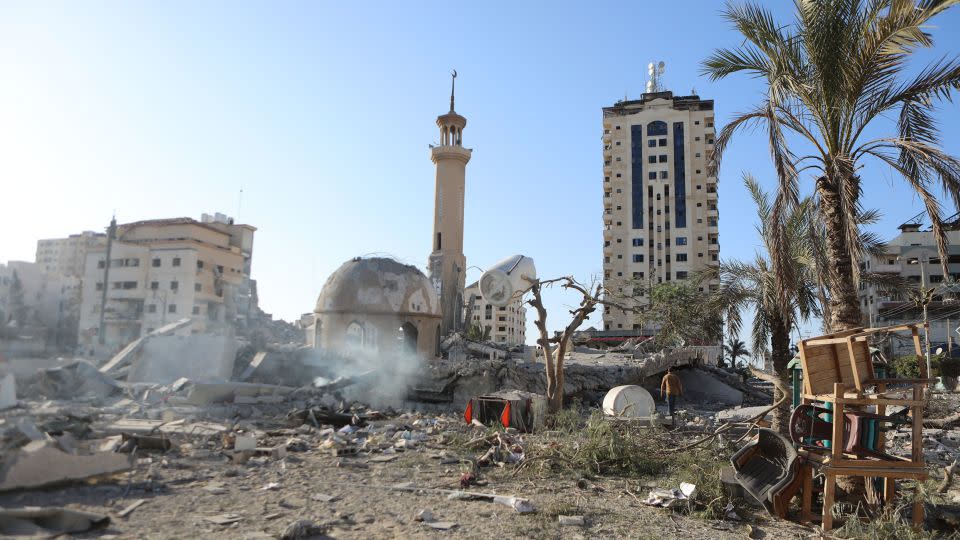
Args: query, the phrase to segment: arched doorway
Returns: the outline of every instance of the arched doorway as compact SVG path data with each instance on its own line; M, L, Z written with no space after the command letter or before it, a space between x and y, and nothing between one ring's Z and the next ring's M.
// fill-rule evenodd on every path
M398 334L398 343L402 352L414 354L417 354L418 332L416 326L408 322L399 327Z

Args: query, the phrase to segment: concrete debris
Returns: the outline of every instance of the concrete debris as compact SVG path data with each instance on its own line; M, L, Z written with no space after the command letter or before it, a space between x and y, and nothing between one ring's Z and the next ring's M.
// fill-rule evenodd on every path
M57 448L50 441L32 441L18 450L12 455L5 458L0 474L0 491L5 491L34 488L82 480L93 477L112 474L129 470L132 464L129 457L123 454L98 452L90 455L71 455Z
M102 366L98 369L103 373L109 373L115 371L131 362L135 353L137 353L145 342L151 338L168 335L188 326L192 323L192 319L188 318L184 318L159 328L140 338L135 340L129 344Z
M250 378L267 356L268 352L266 351L258 351L253 357L248 365L238 378L239 381L245 381Z
M165 435L194 436L201 437L218 435L228 430L227 426L212 422L197 421L188 423L183 419L172 421L126 418L116 421L104 426L103 431L108 434L120 434L124 433L136 435L148 435L156 433L161 433Z
M25 507L17 509L0 509L0 535L12 537L58 537L62 535L77 534L105 528L110 524L110 517L105 515L64 508L51 507L47 508L35 507Z
M242 521L243 517L239 515L231 513L224 513L205 517L204 520L217 525L230 525Z
M88 361L80 359L58 367L43 369L38 372L37 389L40 394L49 398L68 399L73 399L85 396L107 397L120 391L120 385L112 378L102 373Z
M585 526L585 520L584 516L576 515L558 515L558 521L559 525L564 526Z
M743 401L743 392L721 381L707 372L697 369L676 370L683 386L685 399L699 402L716 403L728 406L741 405Z
M319 525L312 521L307 519L300 519L287 526L281 536L281 540L300 540L322 535L328 530L328 527Z
M187 336L171 335L147 337L133 361L126 379L131 382L147 382L165 384L173 382L182 377L197 381L226 381L231 377L238 346L235 337L231 334L192 334Z
M440 521L424 521L423 524L434 529L443 531L450 530L458 526L458 524L454 522Z
M15 378L12 373L8 373L0 376L0 410L6 409L17 405L17 400Z
M194 405L206 405L216 403L245 403L249 404L264 403L277 403L282 401L282 397L291 393L296 389L291 387L253 383L231 382L224 382L220 383L195 383L191 385L184 403Z

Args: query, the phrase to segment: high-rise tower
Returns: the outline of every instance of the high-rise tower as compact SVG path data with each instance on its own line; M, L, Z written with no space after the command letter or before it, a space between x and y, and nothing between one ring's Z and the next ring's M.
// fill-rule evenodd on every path
M645 285L669 282L686 282L708 267L719 265L719 245L717 177L709 168L715 142L714 103L695 95L675 96L669 91L646 92L637 100L622 101L603 109L603 253L604 287L614 294L637 298L642 303L650 299L643 298ZM655 328L641 328L634 315L608 306L603 309L604 330L628 334L651 335ZM651 64L651 90L661 89L662 65ZM704 292L716 289L720 283L715 280L697 285Z
M433 247L428 266L431 279L440 292L440 303L443 315L440 336L444 336L462 325L463 299L466 264L463 251L465 169L473 150L462 147L462 132L466 124L466 119L454 111L454 97L456 70L452 75L450 110L437 118L436 122L440 130L440 144L431 149L431 159L436 166L435 205L435 216L433 234Z

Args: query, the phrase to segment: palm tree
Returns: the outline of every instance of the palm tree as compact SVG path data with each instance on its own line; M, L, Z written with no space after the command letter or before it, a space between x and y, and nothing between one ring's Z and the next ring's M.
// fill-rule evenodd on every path
M728 5L723 14L745 38L742 46L717 50L703 62L703 72L715 80L740 72L766 80L765 99L754 109L733 119L718 135L711 166L715 171L725 148L739 128L764 125L778 179L778 193L771 212L775 220L799 203L799 173L809 169L815 172L815 204L825 226L830 329L841 330L861 324L857 293L858 265L863 256L857 224L863 187L859 171L867 160L878 160L902 176L924 203L938 246L943 271L946 276L946 241L940 204L932 191L939 187L950 196L952 206L960 207L960 161L939 149L939 131L931 113L939 100L950 98L951 91L960 88L960 58L944 59L930 64L913 78L902 74L911 55L919 48L932 47L932 36L925 31L931 20L960 0L796 0L796 19L791 25L776 21L770 11L757 4ZM782 237L774 236L770 262L777 274L790 281L792 271ZM812 152L799 160L788 144L788 135ZM880 126L883 117L896 117L895 126Z
M745 175L744 181L756 205L759 222L757 229L767 253L758 252L752 262L723 261L717 270L720 280L719 290L711 297L712 303L725 311L731 333L738 336L741 326L741 313L751 307L755 311L751 335L751 346L755 356L765 354L769 345L773 373L785 384L774 388L774 402L781 405L773 411L773 428L786 434L790 410L782 389L788 386L786 382L787 365L791 358L789 332L798 321L820 314L817 303L816 282L808 243L812 204L809 198L799 202L789 214L776 221L770 198L751 175ZM787 262L794 268L789 282L773 269L770 261L775 242L787 251ZM782 302L783 298L787 300L786 308Z
M745 343L741 340L731 337L726 344L723 345L723 350L731 359L731 367L736 368L737 366L737 358L741 356L745 356L749 354Z

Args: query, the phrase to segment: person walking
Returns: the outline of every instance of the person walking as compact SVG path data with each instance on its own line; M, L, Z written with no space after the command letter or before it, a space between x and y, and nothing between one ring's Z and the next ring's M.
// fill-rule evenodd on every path
M682 385L679 377L672 372L672 368L668 368L667 372L662 379L660 393L661 391L661 398L665 398L667 402L668 412L671 418L671 423L675 424L674 414L677 398L683 394Z

